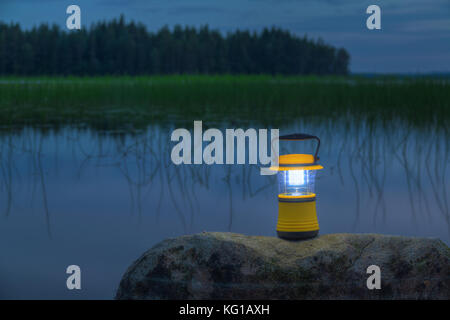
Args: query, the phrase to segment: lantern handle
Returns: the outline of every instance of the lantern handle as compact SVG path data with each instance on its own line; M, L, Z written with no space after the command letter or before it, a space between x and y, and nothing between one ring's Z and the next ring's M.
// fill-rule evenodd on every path
M281 136L280 135L279 140L286 141L299 141L315 139L318 142L316 150L314 156L314 160L315 162L319 160L318 154L320 146L320 139L316 136L307 134L299 133L293 133L295 134L290 134Z

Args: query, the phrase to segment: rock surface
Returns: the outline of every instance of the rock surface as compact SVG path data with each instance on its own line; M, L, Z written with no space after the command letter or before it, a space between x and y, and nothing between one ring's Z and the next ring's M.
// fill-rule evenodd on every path
M145 253L131 265L123 277L116 295L116 299L450 299L450 249L438 239L413 238L372 234L329 234L310 240L295 242L282 240L274 237L251 236L229 233L202 233L162 241ZM381 290L368 290L366 283L369 276L366 272L369 265L378 265L381 270Z

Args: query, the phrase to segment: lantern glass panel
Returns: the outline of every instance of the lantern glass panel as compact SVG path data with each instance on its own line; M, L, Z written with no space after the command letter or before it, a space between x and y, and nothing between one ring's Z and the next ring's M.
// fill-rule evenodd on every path
M315 174L315 170L288 170L284 171L279 171L278 175L279 193L289 196L297 196L310 195L314 193Z

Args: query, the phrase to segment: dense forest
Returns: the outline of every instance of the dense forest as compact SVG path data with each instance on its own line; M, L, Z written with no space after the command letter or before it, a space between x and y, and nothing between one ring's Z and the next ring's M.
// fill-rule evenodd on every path
M147 31L144 24L126 23L123 17L107 22L100 22L87 29L66 31L56 26L41 25L30 30L22 30L18 24L8 24L0 23L0 75L99 75L126 74L130 75L149 74L224 74L344 74L348 73L349 55L345 49L338 49L324 43L320 39L315 41L306 37L297 37L289 32L274 27L260 32L239 31L231 32L225 35L206 26L200 28L175 26L171 29L164 27L155 33Z

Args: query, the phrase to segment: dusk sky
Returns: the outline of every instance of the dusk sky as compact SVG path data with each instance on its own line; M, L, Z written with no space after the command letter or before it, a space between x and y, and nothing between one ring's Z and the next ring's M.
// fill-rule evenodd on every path
M67 16L66 9L69 4L76 4L81 7L82 27L88 27L91 23L101 20L109 20L124 13L126 19L144 23L152 32L166 25L172 26L176 24L198 26L207 24L212 28L225 32L237 29L260 30L264 27L277 26L286 29L299 36L307 35L314 38L320 37L330 44L347 49L351 55L351 63L350 68L352 72L413 73L438 72L450 72L450 0L385 0L381 1L351 0L71 0L0 0L0 22L19 22L23 28L30 28L41 23L57 24L64 27ZM366 25L366 8L371 4L378 4L382 9L381 30L367 30Z

